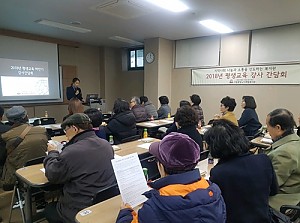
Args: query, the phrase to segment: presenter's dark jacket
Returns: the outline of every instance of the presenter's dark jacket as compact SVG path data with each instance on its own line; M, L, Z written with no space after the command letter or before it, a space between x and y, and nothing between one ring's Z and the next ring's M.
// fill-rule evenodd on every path
M114 139L114 143L116 144L120 144L122 140L131 136L137 135L136 123L136 119L132 111L125 111L118 114L114 115L110 118L108 123L105 127L105 131L107 135L107 139L109 135L112 135Z
M0 166L1 168L4 164L6 159L6 145L1 136L4 133L10 130L11 128L11 126L3 124L4 123L0 122ZM0 171L0 177L1 175L1 169Z
M200 152L204 151L203 150L203 141L201 135L198 131L196 127L197 126L188 126L182 127L178 129L175 123L173 123L171 127L167 129L166 135L172 132L177 132L188 135L191 138L198 144L200 148Z
M64 184L63 189L63 195L61 195L56 208L60 216L68 223L75 222L75 215L81 210L92 205L92 199L96 192L115 183L116 181L111 162L114 156L114 152L110 144L106 141L96 136L93 130L88 130L75 135L66 145L60 154L56 151L50 151L44 161L45 174L49 181L56 184Z
M26 162L32 159L40 157L45 155L46 150L47 152L47 145L48 139L46 129L41 127L32 127L21 142L16 148L13 145L17 137L24 131L28 124L23 124L13 128L5 133L2 134L2 138L6 144L7 153L7 157L3 168L2 181L3 186L7 185L13 185L16 181L15 171L18 169L23 167Z
M152 223L166 222L179 223L224 223L226 219L226 208L219 187L215 184L208 181L201 177L198 169L196 169L191 171L179 174L169 175L149 184L153 189L144 193L148 200L144 203L142 208L137 213L131 209L127 208L121 210L117 219L116 223L127 223L131 222Z
M226 160L221 159L215 167L211 169L210 176L210 180L218 185L222 191L222 195L225 201L227 214L227 223L265 223L270 222L269 213L269 204L268 206L269 196L277 194L278 187L275 173L271 162L267 155L263 154L254 155L249 153Z
M246 108L243 112L239 120L238 121L239 127L242 128L245 134L245 136L254 136L262 126L260 122L259 121L258 116L255 110L256 109Z
M66 92L67 100L69 100L75 97L76 98L78 98L81 102L83 99L81 89L79 87L75 88L72 86L70 86L66 88ZM76 95L75 93L78 89L79 93L79 94Z

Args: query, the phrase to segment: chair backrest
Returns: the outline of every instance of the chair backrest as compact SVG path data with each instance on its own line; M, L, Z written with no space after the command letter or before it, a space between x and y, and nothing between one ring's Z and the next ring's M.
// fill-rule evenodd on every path
M124 143L134 141L139 139L142 137L139 135L134 135L129 137L128 137L121 140L121 143Z
M297 204L299 205L282 205L280 208L280 212L288 216L292 222L297 222L295 221L300 219L300 203Z
M113 185L107 187L100 190L94 195L92 203L93 205L99 203L116 196L120 194L119 188L117 184L113 184Z
M140 159L141 165L143 168L147 168L148 170L148 179L150 180L154 180L160 178L160 174L158 169L155 157L149 154L149 156L144 158Z
M45 156L41 156L43 157L38 157L27 161L24 165L24 167L33 165L38 164L39 164L43 163L43 161L45 158Z

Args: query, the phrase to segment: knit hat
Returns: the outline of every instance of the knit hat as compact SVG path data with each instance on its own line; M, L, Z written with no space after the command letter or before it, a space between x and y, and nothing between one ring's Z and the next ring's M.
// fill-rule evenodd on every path
M175 132L173 132L168 135L164 137L162 141L158 142L155 142L150 145L149 152L157 158L160 163L162 163L165 168L169 170L179 170L177 171L185 170L189 170L194 169L198 162L200 158L200 148L198 144L192 139L187 135Z
M91 121L88 115L87 115L83 113L76 113L70 116L64 121L63 122L61 125L62 129L65 129L66 126L69 126L79 124L86 124L91 123Z
M21 120L25 118L27 114L27 112L23 106L13 106L13 107L7 110L5 114L9 122L15 123L16 122Z

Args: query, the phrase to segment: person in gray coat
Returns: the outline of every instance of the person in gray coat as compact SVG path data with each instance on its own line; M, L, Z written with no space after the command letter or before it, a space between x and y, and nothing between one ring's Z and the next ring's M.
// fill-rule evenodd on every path
M114 157L114 152L112 146L105 140L98 137L93 130L90 119L86 114L80 113L71 115L60 125L64 130L69 141L60 154L55 145L48 143L48 154L44 160L45 174L49 181L54 184L63 184L63 195L61 195L59 201L51 203L45 207L45 216L49 223L55 223L66 222L71 223L75 222L75 215L81 210L92 205L92 200L95 194L100 190L116 183L115 177L111 162Z
M169 105L168 106L169 100L167 96L160 96L159 99L161 106L158 110L157 112L158 114L158 119L162 119L167 118L170 113L171 116L171 109Z
M141 104L144 106L147 114L147 118L150 119L156 119L158 118L158 114L156 108L151 101L149 101L147 96L141 96L140 99Z

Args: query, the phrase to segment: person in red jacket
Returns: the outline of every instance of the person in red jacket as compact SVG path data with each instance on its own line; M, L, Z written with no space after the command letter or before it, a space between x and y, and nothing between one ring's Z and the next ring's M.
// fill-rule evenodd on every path
M195 168L200 158L200 149L198 144L187 135L173 132L168 135L160 142L155 142L150 145L149 152L156 157L159 171L161 175L160 179L148 184L153 189L144 193L148 199L137 213L126 204L121 211L117 219L117 223L138 222L148 223L169 222L175 223L180 222L197 223L222 223L226 221L226 210L224 201L221 195L221 191L217 185L208 181L200 176L199 170Z

